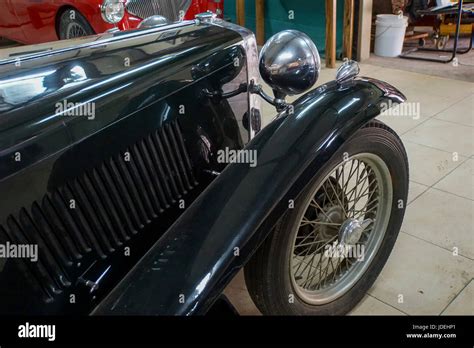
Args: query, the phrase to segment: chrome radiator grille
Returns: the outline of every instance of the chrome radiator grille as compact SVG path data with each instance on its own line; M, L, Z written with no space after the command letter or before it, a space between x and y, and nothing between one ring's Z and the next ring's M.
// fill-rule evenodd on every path
M126 4L126 8L129 13L137 17L144 19L151 16L155 15L159 15L163 16L172 21L176 21L180 19L180 11L184 11L183 13L187 12L191 4L192 0L128 0Z

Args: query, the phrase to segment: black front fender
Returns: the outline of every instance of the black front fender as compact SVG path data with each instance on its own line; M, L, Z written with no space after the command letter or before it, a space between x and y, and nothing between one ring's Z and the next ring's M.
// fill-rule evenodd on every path
M333 81L305 95L292 104L290 115L279 117L266 127L247 145L245 149L257 151L258 166L252 167L247 164L230 164L200 196L103 301L96 308L92 314L184 315L205 313L237 271L245 263L268 233L270 228L284 210L288 199L295 198L311 177L317 174L327 161L353 133L380 113L385 104L404 102L405 97L393 87L378 80L361 78L342 86Z

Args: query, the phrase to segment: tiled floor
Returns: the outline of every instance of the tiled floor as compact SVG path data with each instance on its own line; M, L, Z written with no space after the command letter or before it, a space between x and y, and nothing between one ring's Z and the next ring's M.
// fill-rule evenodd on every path
M474 83L437 77L365 64L361 66L361 75L378 78L393 84L407 95L408 101L420 104L420 114L413 117L386 115L378 117L393 128L400 134L408 152L410 167L410 182L409 203L402 229L393 251L379 278L363 300L351 313L355 315L415 315L429 314L438 315L467 314L474 315L474 98ZM248 295L241 272L226 289L227 294L241 314L252 315L260 314ZM319 82L323 83L333 78L335 71L323 68ZM275 114L271 107L265 106L264 115Z

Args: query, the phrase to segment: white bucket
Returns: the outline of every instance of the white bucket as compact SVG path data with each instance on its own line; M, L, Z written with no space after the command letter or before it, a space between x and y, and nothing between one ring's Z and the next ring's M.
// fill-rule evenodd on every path
M376 16L376 28L374 52L377 56L390 57L395 57L400 55L402 51L406 28L408 24L408 17L389 14L384 14Z

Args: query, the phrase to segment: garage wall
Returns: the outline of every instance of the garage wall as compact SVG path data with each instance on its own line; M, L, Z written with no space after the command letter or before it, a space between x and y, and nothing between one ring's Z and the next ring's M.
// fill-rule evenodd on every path
M294 29L302 31L309 35L316 44L320 53L324 56L325 42L325 0L266 0L265 7L265 33L266 39L278 32L285 29ZM343 13L344 1L337 1L337 49L338 55L342 49ZM255 0L246 0L246 27L255 32ZM225 7L224 14L234 22L236 21L236 0L224 0ZM294 20L289 19L289 11L294 11Z

